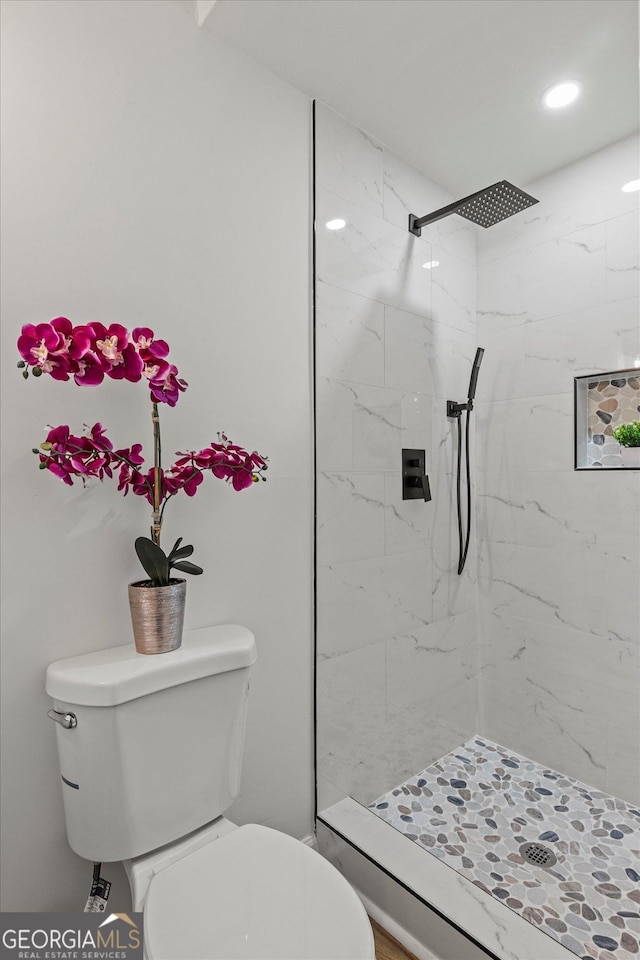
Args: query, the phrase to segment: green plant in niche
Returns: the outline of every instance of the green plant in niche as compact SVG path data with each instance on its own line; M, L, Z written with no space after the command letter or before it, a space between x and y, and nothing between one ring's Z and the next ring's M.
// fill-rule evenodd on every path
M613 438L623 447L640 447L640 421L636 421L628 423L621 424L612 431Z

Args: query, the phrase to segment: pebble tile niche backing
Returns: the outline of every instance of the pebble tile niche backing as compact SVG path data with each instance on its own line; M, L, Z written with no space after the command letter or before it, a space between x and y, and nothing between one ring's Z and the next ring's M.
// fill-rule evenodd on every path
M606 378L589 380L587 390L588 440L587 445L587 464L594 467L603 466L622 466L619 444L611 437L613 429L620 424L640 419L640 376L625 377L623 373Z
M425 849L584 960L639 960L640 926L640 811L628 804L480 738L475 738L370 804L370 809ZM527 863L518 851L522 844L530 842L544 843L557 856L557 864L544 868Z

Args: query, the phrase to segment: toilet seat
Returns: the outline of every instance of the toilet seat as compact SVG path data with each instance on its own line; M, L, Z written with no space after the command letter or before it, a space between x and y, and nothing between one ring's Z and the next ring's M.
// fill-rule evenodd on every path
M144 908L144 937L149 960L331 960L374 960L373 934L364 907L350 885L330 863L301 842L273 829L245 824L160 871L151 881Z

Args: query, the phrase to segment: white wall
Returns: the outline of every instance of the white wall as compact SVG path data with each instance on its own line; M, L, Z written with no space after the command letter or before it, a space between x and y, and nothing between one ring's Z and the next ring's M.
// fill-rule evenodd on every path
M464 396L475 349L475 227L457 217L437 222L415 238L407 230L409 212L422 216L452 200L436 183L325 106L316 105L316 405L318 488L317 502L318 744L319 809L323 809L348 794L368 803L466 740L476 730L475 563L473 549L462 577L457 575L458 549L454 496L455 429L446 416L446 399ZM402 500L401 451L403 447L425 449L433 500ZM325 224L336 217L347 222L343 230L330 231Z
M481 673L479 729L482 734L580 780L634 803L640 802L640 760L637 740L640 723L640 473L632 471L573 471L573 377L623 369L640 364L638 193L622 193L621 185L638 177L638 139L633 136L531 184L528 189L540 204L486 232L478 249L478 339L486 350L478 391L478 525L479 547L478 604Z
M125 585L140 574L131 544L150 522L143 500L123 499L109 483L82 492L39 472L30 448L42 441L44 424L104 422L117 446L151 439L145 386L113 382L87 390L43 378L25 383L15 368L15 340L22 324L65 314L76 323L91 319L152 327L171 344L173 358L191 386L174 410L161 410L165 452L206 445L218 430L272 458L268 482L238 495L210 477L195 499L169 506L164 537L185 536L206 573L188 584L187 627L233 621L247 624L257 635L259 657L252 683L242 795L230 813L239 821L260 821L302 837L312 829L311 718L311 494L309 294L309 177L310 105L301 93L197 28L190 3L53 0L20 2L3 3L2 309L3 687L3 910L80 910L91 871L66 845L53 724L46 718L45 667L52 660L131 641ZM128 901L123 874L114 866L106 874L120 882L112 898L116 907Z

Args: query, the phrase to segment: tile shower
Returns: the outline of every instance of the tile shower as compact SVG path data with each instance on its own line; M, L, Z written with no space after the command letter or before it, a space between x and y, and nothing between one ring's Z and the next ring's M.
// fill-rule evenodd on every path
M439 186L327 108L316 104L317 759L319 812L351 796L366 808L389 802L375 812L411 835L418 820L428 850L505 904L504 909L538 926L576 955L605 960L638 957L640 907L636 896L622 907L621 899L638 888L638 809L640 799L639 702L640 475L639 471L573 472L573 377L639 366L637 196L619 192L637 164L637 140L630 138L527 187L540 205L484 232L455 216L427 227L419 240L407 232L408 213L422 215L454 199ZM446 399L462 399L477 344L486 350L479 381L475 420L475 510L468 566L458 578L454 493L454 428L445 413ZM493 852L510 858L514 821L527 841L553 835L564 875L543 881L545 870L509 861L509 870L478 874L477 831L460 844L460 830L488 806ZM568 854L606 819L623 834L591 870L603 877L566 876ZM402 447L425 448L433 502L401 500L400 457ZM463 754L479 774L494 765L491 802L480 803L482 785L461 787ZM555 809L525 798L535 778L563 791ZM618 886L620 896L583 892L575 885ZM446 779L459 802L436 801ZM521 806L511 820L499 803L507 796ZM344 228L329 231L325 223L340 218Z

